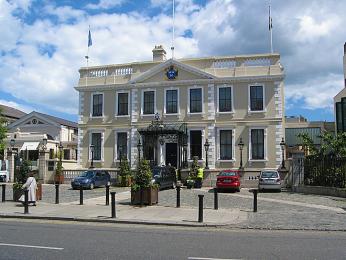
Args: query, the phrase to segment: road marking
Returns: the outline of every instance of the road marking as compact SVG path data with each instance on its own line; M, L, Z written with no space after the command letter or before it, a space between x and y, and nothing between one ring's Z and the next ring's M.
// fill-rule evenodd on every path
M219 258L210 258L196 257L188 257L188 259L193 260L242 260L240 259L227 259L221 258L223 259Z
M4 246L17 247L34 248L40 249L55 250L62 250L65 248L49 247L39 246L29 245L13 244L0 243L0 246Z

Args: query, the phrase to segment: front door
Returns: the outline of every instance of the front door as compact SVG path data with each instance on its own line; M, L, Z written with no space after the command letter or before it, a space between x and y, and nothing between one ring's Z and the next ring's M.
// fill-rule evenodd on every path
M167 166L170 162L171 166L172 166L176 168L177 166L177 143L166 143L166 164Z

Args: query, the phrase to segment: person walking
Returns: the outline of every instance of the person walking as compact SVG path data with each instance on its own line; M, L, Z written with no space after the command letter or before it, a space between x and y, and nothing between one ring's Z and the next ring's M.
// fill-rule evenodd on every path
M37 184L35 178L33 177L35 173L31 172L30 171L29 176L26 182L22 187L22 189L28 189L28 201L29 205L31 203L34 205L32 206L36 206L36 196ZM23 194L19 199L19 202L20 200L23 204L25 202L25 198Z

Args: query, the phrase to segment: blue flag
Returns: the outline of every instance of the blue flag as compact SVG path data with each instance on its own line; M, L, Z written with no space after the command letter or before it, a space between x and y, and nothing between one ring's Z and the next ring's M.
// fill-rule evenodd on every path
M92 41L90 29L89 28L88 41L88 46L89 48L92 44Z

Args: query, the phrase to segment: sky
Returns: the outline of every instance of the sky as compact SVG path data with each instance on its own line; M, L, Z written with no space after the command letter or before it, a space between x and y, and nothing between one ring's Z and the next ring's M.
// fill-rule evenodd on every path
M0 104L11 106L26 112L37 111L77 122L78 104L78 93L74 88L78 84L79 68L86 65L84 57L87 53L88 37L88 29L90 24L93 45L89 48L90 66L151 60L153 46L162 44L168 52L171 45L172 25L172 0L95 0L91 1L77 0L0 0ZM333 97L344 87L343 70L343 46L346 40L346 1L334 0L272 0L273 38L273 50L281 54L281 62L285 70L285 103L287 116L303 115L311 121L318 120L333 121ZM269 0L175 0L176 17L175 26L175 57L179 58L266 53L270 52L270 40L268 26L268 10Z

